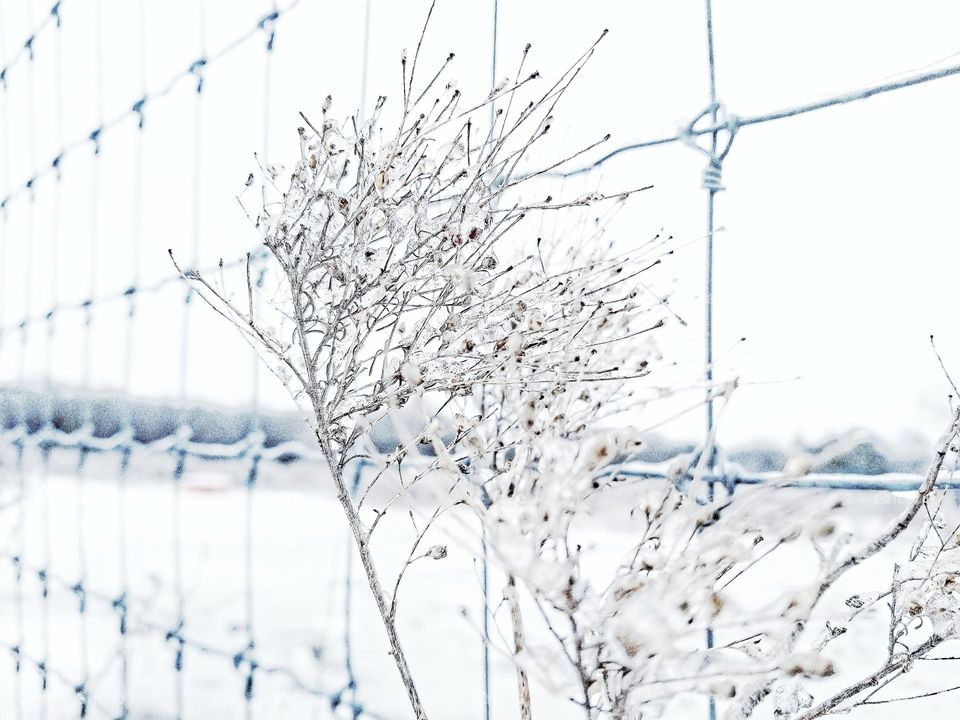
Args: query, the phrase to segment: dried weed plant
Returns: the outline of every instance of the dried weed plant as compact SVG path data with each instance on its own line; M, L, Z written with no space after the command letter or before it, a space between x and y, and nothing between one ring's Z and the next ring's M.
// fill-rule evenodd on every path
M533 180L595 146L528 169L562 99L591 58L596 42L554 81L527 69L528 45L513 79L472 104L446 79L453 53L420 83L422 33L415 52L402 58L402 99L396 122L384 123L386 98L380 97L370 118L333 119L329 97L319 118L303 120L299 160L289 172L267 166L264 202L251 216L271 257L272 294L264 298L250 261L245 291L239 298L219 282L182 268L202 298L243 332L297 399L306 406L415 717L428 717L396 623L402 579L413 562L446 557L447 548L423 541L439 517L454 507L465 508L480 520L494 560L504 573L510 638L500 647L516 664L521 718L533 717L530 673L571 698L588 718L652 718L681 692L719 697L730 718L747 718L771 695L775 714L807 720L872 700L872 691L957 634L957 527L948 527L936 481L948 455L955 462L958 416L942 440L923 487L888 529L859 547L840 529L842 512L832 500L811 516L790 523L792 498L775 486L715 495L701 493L709 451L679 463L666 481L631 480L621 469L643 440L622 418L642 405L641 393L661 360L654 338L676 316L650 276L672 249L663 237L622 252L604 236L606 210L572 243L565 233L537 238L532 218L598 206L615 211L643 188L571 198L531 197ZM882 602L891 605L889 657L878 673L853 683L816 705L801 681L835 673L824 649L868 607ZM927 517L920 539L886 591L848 599L849 618L826 626L827 636L812 640L814 611L839 578L895 541L921 512ZM424 485L437 501L414 526L414 542L398 575L387 582L370 549L377 526L398 499ZM811 582L798 590L766 586L761 610L738 603L734 592L769 555L802 542L815 550L820 567ZM610 497L628 507L633 538L612 572L598 572L583 563L592 539L581 521ZM370 428L408 405L423 419L386 458L371 451ZM375 465L356 495L348 485L347 466L361 459ZM530 616L547 630L548 642L529 642ZM388 479L391 485L375 510L369 498ZM721 384L711 391L721 400L733 387ZM719 639L712 649L703 643L707 631Z

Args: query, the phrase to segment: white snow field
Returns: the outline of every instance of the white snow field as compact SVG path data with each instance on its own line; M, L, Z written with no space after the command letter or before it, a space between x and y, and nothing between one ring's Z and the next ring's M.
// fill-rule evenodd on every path
M22 474L9 454L0 468L0 718L80 718L80 681L89 695L88 718L117 718L122 706L124 656L130 718L221 720L251 718L300 720L355 717L347 701L332 709L329 697L346 687L345 614L348 538L340 510L319 467L306 463L264 466L252 493L244 485L248 463L188 461L178 500L171 477L175 458L135 453L124 483L119 480L117 455L91 456L78 474L75 451L53 452L48 472L28 450ZM424 560L413 565L400 591L399 628L432 719L477 720L484 718L480 580L476 536L466 516L451 517L426 539L449 545L449 556L440 561ZM356 691L342 696L363 706L362 718L408 719L411 714L362 578L354 571L350 626ZM831 646L839 676L807 685L821 699L839 682L869 671L882 662L886 639L886 612L877 611L861 620L870 630L854 642L842 637ZM592 519L591 570L607 571L631 539L628 496L613 497ZM788 587L802 583L814 566L811 557L792 551L763 560L751 581L741 583L735 602L750 603L759 580ZM399 507L386 516L372 543L382 571L388 576L407 555L412 538L407 509ZM847 594L884 588L902 546L856 570L829 598L818 621L841 609ZM847 492L849 529L866 532L886 521L904 502L903 496ZM926 662L877 697L908 695L956 685L956 662ZM492 718L503 720L517 718L515 678L508 654L492 650ZM563 693L536 682L533 688L534 717L561 720L584 715ZM953 718L957 697L949 693L913 703L908 717ZM663 717L684 720L708 717L704 699L679 693ZM252 630L257 664L250 703L244 699L248 665L233 658L246 648ZM889 703L852 713L873 720L904 718L904 707ZM124 644L118 631L120 612L111 602L122 594L125 557L129 631ZM175 672L176 642L165 637L185 617L183 671ZM531 608L527 622L532 645L552 642ZM49 557L49 597L44 601L37 571ZM85 574L86 614L78 613L80 593L72 589ZM498 605L503 578L491 572L492 605ZM49 689L43 695L36 663L46 659ZM509 637L509 620L501 610L495 636ZM15 674L12 647L21 645L23 668ZM176 523L179 527L180 574L176 572ZM796 513L803 513L807 495L797 494ZM764 704L755 717L772 718L772 709ZM16 557L21 557L22 582L16 583ZM22 503L15 500L21 482L25 493ZM248 502L252 532L245 532ZM945 646L940 655L957 654Z

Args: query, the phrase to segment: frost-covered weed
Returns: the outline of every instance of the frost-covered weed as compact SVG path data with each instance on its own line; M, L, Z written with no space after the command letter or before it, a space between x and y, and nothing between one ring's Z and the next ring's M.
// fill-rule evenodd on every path
M237 325L307 410L348 521L396 663L416 718L428 717L396 626L402 579L413 562L445 559L447 546L423 542L436 520L453 507L471 509L506 580L505 597L517 670L522 718L534 716L528 674L535 673L574 699L588 718L653 718L679 693L712 694L728 707L728 717L747 717L772 693L779 716L814 718L861 697L856 693L816 703L804 681L835 674L825 647L848 626L831 624L826 637L810 645L812 613L839 576L891 543L922 509L929 520L908 562L899 567L889 591L849 599L853 617L887 597L892 607L889 673L906 671L906 662L956 634L957 601L956 533L932 504L937 475L958 429L956 417L926 485L892 528L855 551L834 506L798 522L775 488L708 497L697 491L706 463L680 464L667 482L627 481L618 464L638 451L644 439L621 419L641 407L640 394L660 363L656 332L675 316L666 299L655 292L655 271L671 250L660 237L624 252L605 237L605 219L636 190L568 197L533 196L534 179L570 158L555 158L531 169L534 149L549 132L561 100L594 51L595 44L555 81L527 68L528 46L513 78L477 101L468 101L446 76L453 54L419 81L420 43L411 59L404 53L402 93L395 123L382 120L388 100L380 97L370 118L334 118L329 97L319 118L303 118L299 159L289 171L265 167L264 203L251 216L272 259L267 293L261 293L249 267L242 299L191 270L185 271L206 301ZM634 541L613 573L602 577L585 570L581 559L592 540L579 521L609 495L628 498ZM765 557L804 542L820 557L819 573L803 589L766 587L763 613L737 604L731 593ZM377 525L399 497L425 485L437 500L419 520L410 512L414 536L407 560L391 584L382 579L370 546ZM386 457L375 456L367 439L372 427L406 407L422 419ZM592 212L602 206L586 232L538 236L532 219L557 212L569 226L572 211ZM377 468L354 496L346 484L347 465L365 457ZM556 643L530 646L524 629L542 621ZM726 639L709 650L703 642L709 627ZM386 498L373 509L370 494L387 486Z

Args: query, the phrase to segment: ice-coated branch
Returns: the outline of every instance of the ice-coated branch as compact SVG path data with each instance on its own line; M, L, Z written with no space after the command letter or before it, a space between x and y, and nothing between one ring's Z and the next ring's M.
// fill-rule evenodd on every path
M839 711L841 705L864 691L878 687L888 677L904 671L914 661L920 658L943 642L943 638L935 634L919 646L910 652L898 654L893 657L878 670L843 689L817 705L796 717L795 720L812 720Z
M822 579L817 589L815 602L848 570L880 552L902 533L913 521L935 488L946 458L950 452L954 441L960 433L960 407L954 413L950 426L938 441L934 457L928 468L924 481L913 497L908 507L901 512L880 535L870 540L860 548L850 553L840 562Z

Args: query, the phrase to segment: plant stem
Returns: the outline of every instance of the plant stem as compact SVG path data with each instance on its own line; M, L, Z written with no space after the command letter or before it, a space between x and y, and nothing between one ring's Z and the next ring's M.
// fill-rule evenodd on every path
M416 720L428 720L410 671L385 594L368 545L368 539L344 480L342 470L338 464L332 461L325 447L325 453L337 493L337 497L347 517L368 583L377 605L387 636L393 658L407 692Z
M510 575L508 579L509 592L507 592L513 630L515 655L519 656L525 648L523 624L514 575ZM521 720L532 720L531 698L529 681L526 671L518 658L516 662L518 688Z
M815 707L810 709L798 716L796 720L812 720L837 711L839 705L867 689L879 686L883 679L895 672L901 671L905 668L914 660L923 656L928 652L943 642L943 638L935 634L911 652L890 659L882 668L832 696Z

